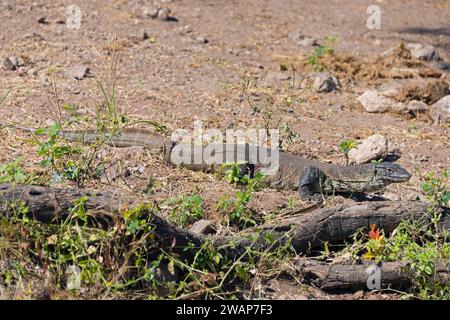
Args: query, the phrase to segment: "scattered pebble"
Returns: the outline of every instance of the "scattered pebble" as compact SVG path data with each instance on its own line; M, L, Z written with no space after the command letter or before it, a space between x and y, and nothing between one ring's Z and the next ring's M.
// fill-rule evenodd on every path
M180 29L180 33L186 34L191 33L193 32L193 28L189 25L187 25L185 26Z
M66 75L70 78L78 80L82 80L85 76L86 77L90 75L90 68L84 65L76 65L67 69L66 70Z
M289 37L295 41L301 46L308 47L313 46L317 46L319 45L318 41L314 38L303 35L301 31L299 30L289 33Z
M198 37L197 36L196 41L201 44L205 44L209 43L209 40L203 37Z
M279 85L281 82L286 81L291 79L291 77L289 73L282 72L270 71L265 78L264 83L266 86Z
M447 95L432 105L430 107L431 112L431 116L434 122L438 124L449 125L450 123L450 95Z
M37 76L38 74L38 73L37 69L33 68L29 68L31 69L28 69L26 73L27 73L28 76Z
M3 67L7 70L13 71L19 69L17 68L21 67L25 66L24 60L20 58L13 56L12 56L5 59L4 59L3 63Z
M171 10L167 8L161 8L159 9L158 9L156 18L160 20L166 21L169 20L170 16Z
M157 7L151 6L150 7L146 7L142 10L143 14L143 16L149 18L153 18L153 19L157 17L159 9Z
M413 100L409 102L407 106L408 111L413 112L426 112L428 109L428 105L425 103L421 101L415 100Z
M201 234L205 235L215 233L215 227L213 223L211 221L202 219L198 221L197 221L193 224L189 230L191 232L197 234Z
M317 75L314 81L313 86L314 90L317 92L329 92L333 91L337 89L339 85L339 83L337 79L326 72L322 72Z
M142 29L139 31L140 37L143 40L147 40L151 37L150 36L147 30L143 29Z
M318 45L318 43L316 39L309 37L304 37L301 39L299 39L298 44L305 47L316 46Z
M383 136L379 134L375 134L363 140L360 143L356 148L350 150L348 154L350 162L358 164L366 163L375 160L384 159L388 153L388 143L387 139Z
M41 24L48 24L47 19L47 17L41 17L38 19L38 23Z

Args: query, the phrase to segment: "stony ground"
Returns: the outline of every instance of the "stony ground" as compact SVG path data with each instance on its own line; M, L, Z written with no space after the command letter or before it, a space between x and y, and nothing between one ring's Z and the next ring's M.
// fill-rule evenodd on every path
M0 163L6 163L20 157L27 170L40 170L36 149L28 140L29 135L8 125L16 123L32 127L46 126L60 119L76 119L72 128L92 126L97 108L104 99L101 86L109 92L114 84L118 109L133 121L142 120L136 127L153 129L149 122L166 127L169 132L181 128L192 129L194 120L201 120L205 128L280 128L286 142L284 146L287 151L307 157L344 164L346 160L338 148L343 140L361 140L373 134L381 134L388 140L391 152L395 153L398 162L414 175L408 183L389 186L382 194L389 198L408 200L423 196L420 187L422 176L430 171L440 172L449 167L450 151L448 126L436 124L429 115L393 112L367 113L357 99L365 90L391 87L409 81L401 78L448 79L448 72L437 69L432 63L424 64L428 78L422 74L382 76L373 71L388 73L401 67L373 57L402 43L433 44L443 61L450 61L450 2L435 0L389 0L369 1L335 0L324 2L313 1L263 0L256 1L178 0L156 2L140 0L90 1L81 0L76 3L81 10L82 21L80 29L70 29L67 23L67 1L5 1L0 2L0 59L15 57L17 66L6 63L0 70L0 97L10 92L0 108L0 140ZM205 199L206 218L220 224L224 219L215 206L224 193L233 194L234 187L214 176L172 167L137 148L122 150L110 148L103 151L110 159L122 159L122 168L127 172L126 177L87 181L86 187L131 191L141 197L159 201L181 194L196 192ZM312 39L323 45L329 36L335 36L334 55L323 64L340 81L340 87L332 92L315 92L313 84L317 71L305 61L314 48ZM304 206L295 192L266 189L257 193L252 205L262 216L279 212L293 201L295 206ZM330 297L314 291L306 293L282 279L271 281L275 298ZM366 25L368 6L375 3L382 9L380 30L369 30ZM153 195L142 195L150 179L154 181ZM168 17L160 10L158 18L154 7L171 9ZM60 110L65 103L76 106L75 111Z

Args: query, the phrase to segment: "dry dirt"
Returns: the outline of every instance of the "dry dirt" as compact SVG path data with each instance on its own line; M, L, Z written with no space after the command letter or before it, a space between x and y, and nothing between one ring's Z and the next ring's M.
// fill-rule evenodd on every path
M374 68L387 72L390 67L369 58L401 43L416 42L434 45L445 60L450 61L450 2L443 0L345 0L313 1L265 0L253 1L183 0L165 1L161 5L172 10L169 21L145 17L144 10L151 1L125 0L75 1L82 11L81 29L69 29L65 23L69 1L46 1L2 0L0 4L0 59L13 56L23 58L25 66L13 71L0 69L0 96L10 92L0 109L0 126L19 123L32 127L41 127L70 116L64 111L60 114L57 101L78 106L79 126L92 126L96 108L103 99L100 85L110 89L115 83L118 108L131 119L148 120L166 126L170 132L179 128L192 129L193 120L201 120L205 128L264 128L263 115L272 117L268 126L293 130L292 141L284 146L288 152L342 164L346 161L337 147L342 140L359 140L375 133L384 135L399 157L398 162L414 175L408 183L389 186L384 195L406 200L422 196L420 186L423 175L430 171L441 172L450 165L449 128L433 124L426 115L416 117L391 113L371 114L365 112L355 99L366 89L379 87L397 79L364 77L357 74L369 74ZM110 148L105 151L108 157L123 159L123 167L128 169L128 177L108 182L95 180L87 182L86 187L129 190L149 200L163 200L176 195L197 192L204 198L207 218L220 223L223 219L215 206L224 193L233 194L234 187L214 176L169 166L158 157L149 155L138 148L119 150ZM296 33L322 40L327 35L336 35L335 60L326 63L339 78L342 87L333 93L315 93L306 80L314 76L314 71L305 63L305 57L313 48L299 45L294 38ZM27 170L40 170L35 146L30 145L27 134L11 127L0 130L0 164L20 157ZM296 206L304 206L295 192L266 189L258 193L252 204L262 215L276 214L292 200ZM367 7L374 3L382 9L381 30L370 30L366 27ZM91 75L78 81L66 76L67 69L80 64L90 67ZM359 69L358 73L334 67L348 62L350 55ZM303 298L302 294L289 296L292 291L287 283L278 295L287 298ZM153 195L142 196L150 178L156 181ZM136 127L153 129L142 123ZM328 297L313 293L312 297ZM149 39L142 39L145 31ZM255 107L263 111L257 114Z

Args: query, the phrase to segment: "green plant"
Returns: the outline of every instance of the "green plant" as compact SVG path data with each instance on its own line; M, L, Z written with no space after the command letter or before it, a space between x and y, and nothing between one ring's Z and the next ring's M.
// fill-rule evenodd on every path
M314 71L323 71L325 70L325 66L323 65L322 60L325 55L330 55L334 53L334 48L336 41L337 38L334 36L326 36L324 39L324 45L314 48L312 52L308 55L307 59L307 63L313 67Z
M245 172L246 162L244 161L239 161L235 163L224 163L222 166L222 171L224 171L224 176L225 180L229 183L241 183L245 184L245 182L249 180L249 175Z
M436 274L435 267L437 263L450 263L450 244L440 237L436 230L431 233L430 224L424 226L417 223L407 221L403 221L397 228L395 232L386 242L382 258L385 261L403 261L408 263L407 268L413 276L413 282L419 298L424 299L450 299L450 287L443 285L439 280ZM431 239L426 235L434 235Z
M240 228L244 228L250 225L254 225L257 223L253 218L253 214L248 207L248 204L252 197L252 193L258 189L264 178L264 174L258 171L252 179L247 173L243 175L240 169L242 164L238 163L233 164L225 164L224 167L231 167L225 174L226 179L231 183L236 183L238 182L246 186L241 190L236 191L234 198L227 196L221 198L218 204L219 208L228 213L228 216L231 222L236 223Z
M426 177L425 181L422 185L422 189L431 201L438 206L445 206L449 204L450 198L450 188L448 182L450 175L450 171L445 171L440 179L438 176L437 178L435 173L429 173Z
M341 142L339 146L339 151L343 153L345 157L346 161L346 165L348 165L349 161L349 158L348 153L349 153L351 149L356 148L356 144L354 141L350 140L345 140Z
M371 224L370 227L369 235L369 239L367 243L366 244L366 248L367 252L362 256L365 258L371 260L379 260L383 253L385 246L384 236L378 227L377 229L375 225L376 224Z
M69 172L68 178L77 178L73 176L75 163L72 161L68 162L63 160L61 165L59 162L63 159L74 155L78 155L81 153L81 149L72 147L64 138L64 133L61 132L61 126L58 122L48 127L39 128L33 133L37 136L31 141L39 146L38 150L38 154L42 159L40 163L42 167L50 168L52 172L52 176L54 180L59 180L65 172ZM36 137L44 134L47 140L42 142Z
M26 173L24 169L21 167L20 163L20 159L18 159L13 162L6 164L0 165L0 183L14 183L25 184L29 178Z
M99 86L103 94L104 99L102 103L97 107L96 112L96 124L98 132L103 132L113 136L121 131L127 124L129 120L126 114L119 111L117 103L116 96L115 86L113 84L109 95L101 83L98 83Z
M59 289L66 289L74 270L78 270L77 275L80 287L99 291L117 291L126 290L140 284L144 283L151 288L160 285L155 277L154 267L159 263L157 258L152 263L152 268L149 268L148 261L149 251L156 249L151 216L148 211L157 209L151 205L141 205L123 212L123 215L116 216L114 223L108 229L100 229L95 227L86 205L89 200L88 196L82 196L75 201L68 211L68 215L51 224L44 224L30 218L29 211L24 202L16 201L9 203L6 209L6 215L0 218L0 243L6 242L12 244L17 243L17 249L13 249L11 245L5 248L0 245L0 256L7 255L8 259L34 265L30 268L24 266L23 270L29 270L32 278L36 263L47 270L49 275ZM12 279L17 272L9 272L7 276ZM73 293L77 295L77 287Z
M192 194L188 196L180 195L176 197L170 199L166 201L162 204L162 207L171 207L170 219L178 225L184 227L204 217L203 201L202 197L197 194Z
M450 246L448 242L449 234L438 225L441 218L441 206L449 204L448 172L444 172L439 179L435 173L426 174L422 189L431 201L428 211L423 214L428 218L420 221L402 221L390 236L386 237L382 230L376 229L375 225L371 225L367 242L362 243L357 239L360 235L355 238L358 245L353 247L353 252L364 251L364 258L383 262L390 261L400 261L406 264L406 270L412 277L414 286L412 293L405 293L405 298L416 296L422 299L450 299L450 287L441 283L436 272L436 264L448 265L450 261Z

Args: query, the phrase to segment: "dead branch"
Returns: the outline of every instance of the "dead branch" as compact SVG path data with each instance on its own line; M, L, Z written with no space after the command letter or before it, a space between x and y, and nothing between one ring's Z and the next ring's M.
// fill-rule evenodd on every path
M409 270L407 262L387 262L383 263L367 262L363 264L347 264L343 263L333 264L329 264L306 258L301 258L296 261L295 266L296 269L306 282L312 283L324 291L360 290L377 289L406 289L410 287L414 278L414 274ZM431 280L443 284L450 285L450 266L440 263L435 266L435 273Z

